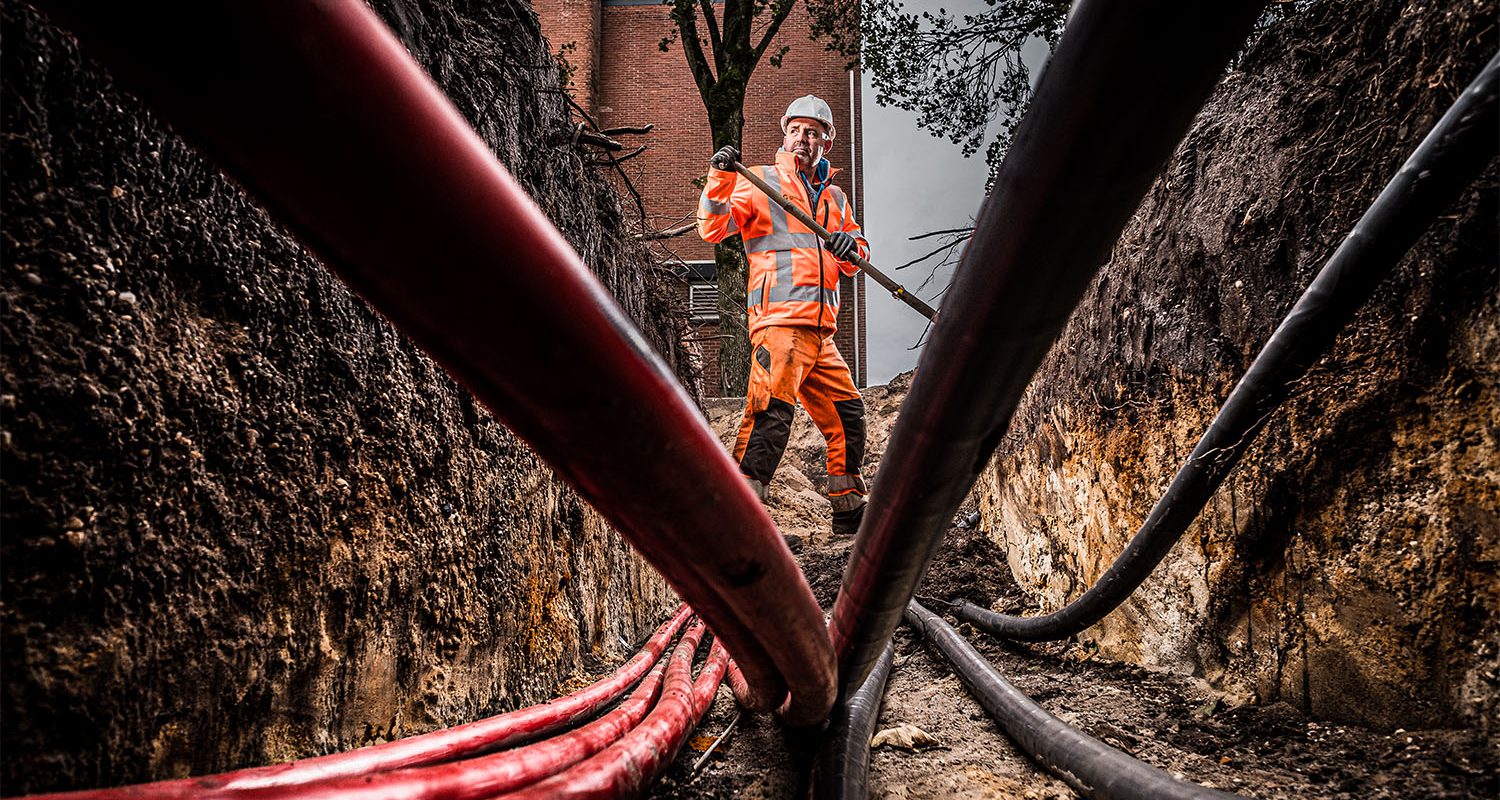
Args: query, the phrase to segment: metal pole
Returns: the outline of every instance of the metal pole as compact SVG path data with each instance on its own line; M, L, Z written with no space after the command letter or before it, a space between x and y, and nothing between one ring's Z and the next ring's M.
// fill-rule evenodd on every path
M858 162L858 142L859 122L856 118L856 70L850 69L849 137L850 147L850 180L851 186L849 202L853 213L856 219L862 219L862 208L859 203L858 186L859 171ZM860 292L861 278L857 274L851 278L851 295L853 302L853 345L854 369L858 387L868 384L863 372L862 347L860 317Z

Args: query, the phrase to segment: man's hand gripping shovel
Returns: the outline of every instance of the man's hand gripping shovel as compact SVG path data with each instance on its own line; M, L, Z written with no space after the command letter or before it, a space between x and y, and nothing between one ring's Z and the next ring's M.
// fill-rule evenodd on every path
M736 172L748 180L774 202L781 206L821 238L827 244L831 243L832 234L817 223L814 218L793 203L781 193L771 187L742 164L737 161L732 164ZM891 292L892 296L908 305L929 319L933 319L936 313L933 308L876 268L865 259L855 253L850 255L848 260L856 265L884 288Z

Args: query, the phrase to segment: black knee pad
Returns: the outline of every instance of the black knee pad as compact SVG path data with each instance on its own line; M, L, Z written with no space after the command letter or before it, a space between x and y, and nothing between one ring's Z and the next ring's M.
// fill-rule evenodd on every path
M846 454L846 471L857 474L862 472L866 432L864 406L861 397L847 400L835 401L833 404L838 414L844 430Z
M788 443L795 406L773 397L765 410L754 415L753 425L745 452L740 463L741 473L769 485Z

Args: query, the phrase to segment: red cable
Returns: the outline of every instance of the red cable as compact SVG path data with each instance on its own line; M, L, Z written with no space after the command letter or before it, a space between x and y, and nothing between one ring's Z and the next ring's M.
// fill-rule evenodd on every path
M668 659L659 660L630 697L613 710L585 726L521 748L446 764L322 782L306 786L274 788L228 795L236 800L478 800L524 787L555 774L603 750L638 725L657 702Z
M834 699L834 658L822 612L773 523L675 378L556 229L370 9L356 0L162 4L129 4L44 0L38 3L65 20L87 48L179 131L204 147L329 265L517 432L649 559L734 653L753 693L743 698L759 708L778 704L790 692L785 721L798 725L821 723ZM540 139L527 146L556 147Z
M609 676L573 694L541 704L451 728L359 749L272 766L256 767L214 775L96 790L34 796L29 800L122 800L126 798L178 798L240 793L270 787L286 787L274 796L294 796L302 784L440 762L535 738L580 722L620 696L658 661L669 642L693 612L684 604L673 617L656 631L639 653Z
M505 800L541 800L545 798L615 798L636 796L648 786L662 768L670 763L714 699L727 667L728 654L716 639L698 679L693 681L691 675L691 653L682 658L682 644L673 654L662 696L655 710L637 727L610 748L566 771L516 793L504 795Z

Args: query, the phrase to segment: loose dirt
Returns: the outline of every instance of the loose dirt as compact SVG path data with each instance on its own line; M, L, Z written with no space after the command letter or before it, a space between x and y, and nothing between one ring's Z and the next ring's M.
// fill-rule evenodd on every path
M1495 745L1475 730L1379 731L1317 721L1284 703L1261 706L1240 704L1196 679L1107 660L1071 641L1030 645L1003 644L962 624L958 629L1016 686L1067 723L1174 776L1254 798L1447 798L1496 797L1500 762ZM939 744L912 751L883 746L871 754L870 789L875 798L1067 798L1075 792L1020 752L968 693L941 656L904 625L895 634L895 660L875 730L910 724L932 736ZM724 732L739 710L725 687L684 752L649 796L656 798L799 798L817 742L813 736L785 730L769 715L745 715L697 772L692 766ZM829 535L826 502L815 493L824 476L817 433L800 410L789 451L772 489L771 514L784 527L821 606L831 609L853 540ZM984 530L952 526L918 592L939 601L962 598L1012 612L1032 611L1010 575L1004 556ZM909 374L866 393L872 432L869 472L874 473L909 380ZM710 403L710 419L726 441L739 417L735 401Z

